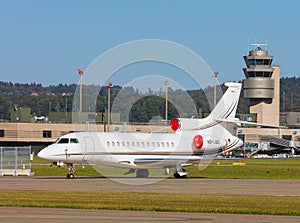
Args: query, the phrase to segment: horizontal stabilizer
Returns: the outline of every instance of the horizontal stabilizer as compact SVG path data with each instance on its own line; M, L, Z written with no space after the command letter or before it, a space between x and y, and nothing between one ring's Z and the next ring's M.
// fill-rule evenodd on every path
M216 120L222 122L233 123L239 125L251 125L260 126L274 128L288 128L285 126L280 126L268 124L261 123L251 122L245 121L241 121L237 119L218 119Z

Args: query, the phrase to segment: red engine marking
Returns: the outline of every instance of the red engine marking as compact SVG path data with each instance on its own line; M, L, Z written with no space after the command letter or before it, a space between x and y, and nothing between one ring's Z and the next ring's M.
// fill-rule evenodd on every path
M203 137L200 135L196 135L193 139L193 144L195 148L200 149L202 148L203 144Z
M174 131L178 130L180 126L179 120L175 118L173 120L172 118L170 125L171 125L171 129Z

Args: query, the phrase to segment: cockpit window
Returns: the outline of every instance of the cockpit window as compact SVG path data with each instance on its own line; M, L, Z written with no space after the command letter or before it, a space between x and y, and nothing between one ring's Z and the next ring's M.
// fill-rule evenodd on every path
M78 143L80 142L75 138L71 138L70 141L71 144Z
M61 144L68 144L69 142L69 138L62 138L56 143Z

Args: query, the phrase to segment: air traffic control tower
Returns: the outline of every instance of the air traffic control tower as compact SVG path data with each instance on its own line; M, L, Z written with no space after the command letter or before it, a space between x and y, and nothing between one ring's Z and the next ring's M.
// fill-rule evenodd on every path
M268 51L261 48L263 46L267 46L267 44L250 44L256 48L249 51L249 55L244 57L245 62L247 67L243 69L245 75L247 79L243 80L243 94L244 98L250 99L250 114L256 114L258 123L270 124L275 125L279 125L280 103L280 66L272 66L273 56L269 55Z

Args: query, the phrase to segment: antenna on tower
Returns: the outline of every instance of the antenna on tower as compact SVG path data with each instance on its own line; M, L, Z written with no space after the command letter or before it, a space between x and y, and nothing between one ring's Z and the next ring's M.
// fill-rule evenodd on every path
M248 37L248 51L250 51L250 41Z
M251 46L255 46L256 48L256 50L262 50L261 47L262 46L266 46L269 44L265 43L253 43L255 44L250 44Z

